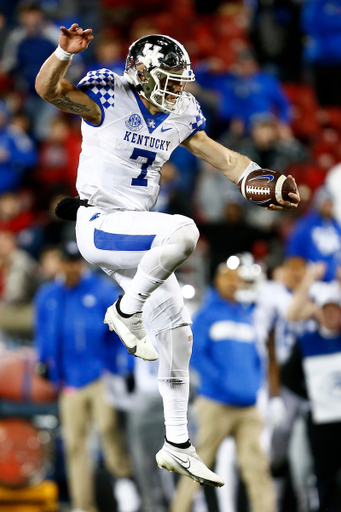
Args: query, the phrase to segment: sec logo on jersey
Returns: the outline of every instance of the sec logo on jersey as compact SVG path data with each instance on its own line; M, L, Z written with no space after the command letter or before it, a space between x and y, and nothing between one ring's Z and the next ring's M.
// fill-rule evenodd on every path
M135 114L131 114L128 119L125 123L126 127L130 129L132 131L138 131L143 128L142 120L141 116L137 114L133 113Z

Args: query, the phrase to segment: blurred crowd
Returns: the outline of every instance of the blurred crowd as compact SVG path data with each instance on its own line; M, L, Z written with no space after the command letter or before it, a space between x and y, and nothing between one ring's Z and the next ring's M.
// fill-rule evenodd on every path
M116 478L115 495L118 512L200 511L237 512L333 512L341 509L338 475L341 468L340 441L341 427L340 386L341 364L341 100L341 0L170 0L167 5L159 0L76 0L0 0L0 342L10 349L32 344L39 355L41 377L61 386L59 400L69 478L69 492L75 512L97 512L91 472L78 476L86 466L87 424L96 417L107 471ZM230 149L242 153L262 166L296 177L302 201L297 211L273 212L249 204L223 175L180 147L162 169L161 193L154 210L192 216L202 233L195 254L177 271L185 299L194 317L192 433L198 440L198 453L212 465L216 462L229 482L218 492L197 489L190 481L175 480L156 468L154 454L162 444L163 426L162 407L156 384L157 363L127 361L114 334L108 342L99 318L120 292L110 279L89 268L72 247L75 223L58 219L53 211L60 198L76 195L75 184L81 141L79 116L60 113L36 94L33 83L41 65L58 45L59 26L76 22L84 28L92 27L95 37L87 51L75 57L67 75L75 85L90 70L106 68L122 75L129 44L145 35L162 33L178 39L189 52L197 80L188 87L200 103L207 121L207 133ZM74 325L66 313L76 307L88 321ZM123 454L120 436L124 434L128 440ZM69 420L76 407L78 423ZM88 327L98 321L98 330Z

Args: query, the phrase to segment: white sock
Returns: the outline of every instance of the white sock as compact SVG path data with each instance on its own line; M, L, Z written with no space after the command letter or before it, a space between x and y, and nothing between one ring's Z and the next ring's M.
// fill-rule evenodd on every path
M153 277L144 272L140 265L135 275L121 300L120 307L121 311L126 314L133 314L137 312L141 312L144 304L152 292L161 285L164 281ZM155 249L161 249L160 247Z
M187 325L160 333L156 336L159 350L159 371L158 380L159 390L163 400L166 435L167 440L174 443L184 443L189 440L187 412L188 410L189 386L189 364L192 348L192 332L189 326Z

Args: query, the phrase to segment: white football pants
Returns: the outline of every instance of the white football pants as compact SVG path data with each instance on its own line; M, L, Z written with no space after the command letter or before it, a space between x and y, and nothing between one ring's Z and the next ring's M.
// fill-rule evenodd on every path
M127 290L136 272L141 259L151 248L170 245L172 235L185 226L192 226L195 239L195 223L189 218L179 215L170 215L154 212L114 211L109 212L95 207L80 207L78 211L76 229L78 247L84 258L91 264L100 266L105 272L116 280L123 290ZM192 334L189 327L191 320L187 309L184 305L180 288L175 275L171 274L148 298L143 309L143 319L157 339L159 353L159 370L158 374L159 388L164 404L166 435L169 441L180 443L187 441L188 437L187 424L187 412L189 388L189 363L192 347Z

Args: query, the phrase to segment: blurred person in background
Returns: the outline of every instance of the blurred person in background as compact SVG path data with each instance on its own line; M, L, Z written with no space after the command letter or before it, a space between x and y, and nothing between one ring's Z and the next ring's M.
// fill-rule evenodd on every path
M183 182L181 178L182 170L173 163L173 161L169 161L164 164L161 171L160 192L156 203L152 210L172 214L178 214L192 217L194 215L193 200L193 189L190 194L187 187L183 185Z
M53 195L46 206L45 205L45 198L43 198L45 208L42 213L41 228L42 229L41 236L41 248L47 245L56 245L65 243L65 242L74 238L75 225L74 221L61 219L56 216L55 211L56 206L69 191L62 188Z
M339 476L341 468L340 436L341 432L341 409L339 397L341 364L341 298L340 287L336 288L332 283L324 283L315 299L314 308L319 321L316 329L299 337L290 357L282 369L281 375L283 383L295 394L309 399L310 409L307 426L309 439L313 460L319 500L318 512L336 512L340 510L341 505ZM297 300L292 311L296 316L301 317L302 300ZM299 290L301 297L305 292L306 308L309 304L308 297L309 287ZM314 278L312 272L307 281L313 282Z
M246 219L245 210L238 194L233 193L229 194L225 193L223 213L223 217L216 222L200 222L198 219L198 225L202 239L207 241L209 249L209 264L210 276L212 279L219 264L230 256L237 253L248 252L252 253L257 250L258 244L262 244L263 257L269 248L269 243L272 237L272 234L249 224Z
M38 187L44 187L44 200L45 202L52 198L54 194L63 187L68 195L76 196L75 184L79 155L81 148L81 135L79 131L74 130L66 116L59 116L54 118L51 122L45 139L40 146L38 162L34 174L34 179Z
M184 147L180 146L171 154L170 162L176 166L178 170L178 179L177 186L182 193L186 195L189 201L193 201L193 197L195 193L197 180L199 169L200 162L193 154L188 152Z
M336 270L341 262L341 226L335 218L333 196L325 185L316 191L313 199L312 206L307 213L293 224L290 235L286 242L285 252L288 257L297 257L302 258L307 262L314 262L323 261L326 265L325 280L330 281L336 277Z
M222 128L221 132L225 131L231 121L237 119L243 122L245 134L249 132L252 124L252 119L257 115L274 114L284 130L291 121L290 103L279 81L274 77L261 70L251 50L243 49L238 54L235 64L230 72L213 73L208 70L197 73L197 79L201 87L215 90L218 96L218 104L216 120Z
M86 263L82 258L74 241L70 241L62 246L59 268L60 272L55 280L46 283L38 291L35 302L35 340L40 366L40 372L60 389L59 407L67 464L68 483L73 510L85 512L96 512L93 470L87 443L91 423L95 423L101 438L104 460L107 469L115 479L115 496L118 503L118 512L138 512L139 500L135 486L131 480L131 466L116 412L104 399L104 391L102 377L105 368L117 368L119 353L123 348L115 333L110 333L103 323L103 315L114 291L114 287L110 282L87 271Z
M25 111L29 116L34 128L34 135L39 139L44 139L46 135L46 129L52 117L55 113L51 107L45 103L36 95L34 86L35 82L35 78L42 64L51 53L58 43L59 37L59 30L45 18L42 8L39 2L32 0L21 0L17 5L17 12L19 25L11 31L5 43L1 64L2 71L14 78L16 89L21 91L25 96Z
M1 4L0 9L0 60L2 57L5 40L6 40L9 32L9 29L5 13L4 14L2 7L3 7ZM1 75L1 69L0 71L0 77Z
M61 273L62 263L62 254L59 246L45 246L40 255L39 262L40 285L46 282L54 280Z
M274 273L275 279L266 281L261 285L258 292L255 310L255 321L259 335L268 348L269 401L268 410L270 423L273 429L271 447L271 459L273 473L276 479L277 494L279 503L286 499L290 481L295 494L300 512L309 512L309 479L310 475L309 454L306 449L306 436L304 427L306 419L307 409L306 401L292 392L282 384L280 377L281 369L289 358L297 337L303 334L315 325L314 320L310 320L310 316L303 319L293 319L291 315L291 306L295 293L306 277L307 265L304 259L297 257L292 257L284 260L283 264ZM299 430L296 429L295 440L298 447L295 454L289 453L289 444L294 440L292 436L295 424L299 424ZM324 265L316 267L316 276L323 276L325 269Z
M247 284L240 276L238 269L231 269L223 262L217 269L214 281L214 286L205 298L193 324L193 330L195 341L191 363L199 375L198 397L196 401L197 417L197 437L198 453L209 467L213 467L219 446L226 437L233 436L237 449L237 461L242 478L245 483L252 512L276 512L275 494L270 472L270 463L261 446L260 437L265 424L256 406L257 395L264 378L257 334L252 315L253 305L238 302L238 292ZM192 497L198 486L182 476L178 484L172 504L172 512L188 512L191 508Z
M26 206L24 198L17 192L6 192L0 195L0 230L5 231L9 231L16 234L20 234L24 230L28 229L34 221L34 216L32 212L24 206Z
M28 191L27 193L23 192L6 192L0 195L0 230L4 231L8 231L15 234L17 238L17 243L20 248L26 251L32 256L37 259L41 249L41 227L37 221L37 217L33 211L33 194Z
M237 138L234 133L229 131L222 135L220 142L227 147L246 155L253 160L259 162L262 168L274 168L285 174L290 164L304 161L308 158L309 154L308 150L302 143L295 139L289 126L282 127L276 117L270 114L264 115L254 116L251 121L250 135L245 137Z
M17 126L10 126L10 112L5 103L6 102L0 101L0 194L4 192L18 190L24 180L26 172L34 167L37 157L36 149L30 137L22 130Z
M130 28L129 39L131 43L139 39L148 35L155 34L160 34L160 31L158 27L156 22L150 17L139 17L135 20L134 20Z
M33 324L33 312L32 301L38 285L38 266L36 261L25 251L18 247L15 234L8 231L0 231L0 328L5 334L14 335L19 333L32 334Z
M10 26L9 21L4 11L4 2L1 2L0 5L0 62L1 63L5 42L7 39L10 32ZM13 82L11 78L5 73L4 73L0 63L0 92L2 94L6 93L13 88Z
M337 222L340 227L341 225L341 203L339 195L339 191L341 190L341 163L339 163L328 170L325 183L327 190L330 195L332 199L334 208L333 209L334 214Z
M294 0L259 0L255 5L255 9L253 13L249 35L254 47L257 58L263 69L275 76L280 80L286 82L297 82L301 80L302 48L301 7L301 3Z
M94 59L85 67L85 73L105 68L111 70L119 75L123 74L125 67L125 61L122 57L122 43L120 37L117 35L104 34L96 39L94 47Z
M341 76L341 8L339 0L315 0L313 1L303 2L302 13L302 25L305 36L305 47L304 56L307 63L312 65L314 84L316 91L319 104L323 106L337 105L341 105L341 92L340 88Z

